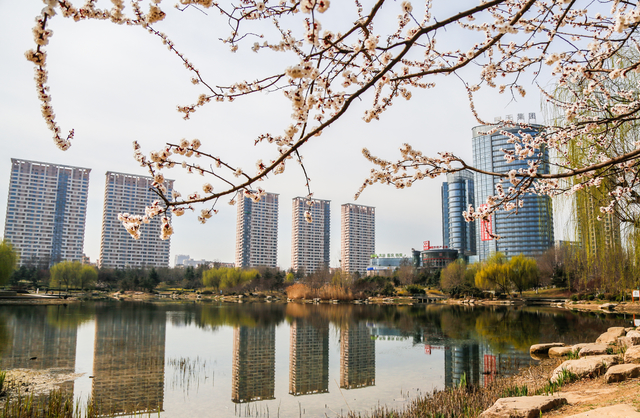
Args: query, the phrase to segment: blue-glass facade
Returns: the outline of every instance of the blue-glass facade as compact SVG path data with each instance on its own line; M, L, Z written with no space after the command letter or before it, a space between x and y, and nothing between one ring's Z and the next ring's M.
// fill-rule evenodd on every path
M466 257L476 255L476 232L474 223L467 223L462 216L462 212L467 210L469 205L474 205L474 176L472 172L465 170L447 175L447 182L443 183L441 191L442 195L443 241L443 245L458 251L460 255Z
M499 235L500 239L494 239L485 241L481 240L480 227L480 222L475 222L477 246L477 250L480 261L487 259L491 253L499 251L509 258L519 254L531 257L537 257L553 245L553 222L552 205L550 197L529 194L523 197L524 206L516 211L507 212L499 211L493 214L491 221L493 233ZM473 128L473 165L478 169L507 174L511 169L528 168L527 162L519 160L510 163L505 159L503 150L514 150L514 144L508 143L508 137L498 131L490 135L485 134L493 128L484 125ZM483 204L489 195L496 195L495 186L501 178L475 173L475 198L476 206ZM501 130L520 136L519 132L528 133L533 136L537 135L537 126L533 125L529 129L515 128L505 128ZM539 168L538 173L549 173L549 167L547 163ZM544 150L544 159L548 162L548 151ZM506 190L510 184L506 180L503 185Z

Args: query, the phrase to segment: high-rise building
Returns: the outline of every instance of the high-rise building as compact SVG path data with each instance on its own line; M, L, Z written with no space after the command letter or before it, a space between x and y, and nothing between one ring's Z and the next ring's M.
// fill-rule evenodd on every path
M328 322L320 324L313 324L301 318L295 318L292 323L290 329L290 361L289 374L290 378L289 393L295 396L308 394L325 393L329 391L329 327Z
M553 245L554 240L552 205L550 197L531 194L522 196L524 205L516 211L498 211L491 215L489 221L476 221L477 251L480 261L487 259L491 253L500 252L510 258L519 254L531 257L537 257ZM502 132L517 136L529 134L535 137L539 132L539 126L534 124L527 127L504 127L493 132L494 126L478 126L473 128L473 163L476 168L488 171L507 174L512 169L528 168L527 160L517 160L510 163L505 159L503 150L515 150L514 144L509 142L509 137ZM485 203L488 196L496 194L496 184L500 183L502 178L476 173L474 186L476 206ZM538 173L549 173L549 166L547 162L539 167ZM543 148L543 159L548 162L548 150ZM497 240L492 238L491 234L501 236ZM504 186L505 190L511 185L507 182Z
M239 199L237 206L236 245L235 258L235 267L254 267L258 266L277 267L278 210L278 194L266 193L257 203L250 198L244 196Z
M361 274L365 273L371 257L375 252L375 208L373 207L350 204L345 204L341 206L341 267L344 272L351 273L357 272Z
M302 197L293 198L293 203L292 248L292 256L291 265L292 269L297 270L302 268L307 273L313 273L320 266L328 267L330 260L330 201L315 199L310 200ZM305 214L309 210L312 222L307 222ZM308 204L311 201L312 205Z
M47 263L52 264L63 260L82 261L90 169L23 160L11 158L12 164L4 236L20 254L20 265L31 263Z
M160 236L161 224L160 216L153 217L149 224L140 225L141 237L137 241L126 230L118 219L118 214L122 213L137 214L144 214L146 207L151 205L158 197L151 189L154 179L149 177L112 172L107 172L104 201L100 253L99 266L115 268L151 266L162 267L169 267L170 239L162 240ZM173 180L166 180L165 185L170 194L173 187Z
M471 171L463 170L458 172L447 174L447 181L442 184L442 207L443 229L443 245L449 248L458 250L459 254L465 257L476 255L476 231L474 223L467 223L463 218L462 213L467 210L469 205L474 205L474 175Z
M232 377L232 402L241 403L260 400L275 399L275 325L267 325L263 327L258 326L254 327L241 326L234 329Z

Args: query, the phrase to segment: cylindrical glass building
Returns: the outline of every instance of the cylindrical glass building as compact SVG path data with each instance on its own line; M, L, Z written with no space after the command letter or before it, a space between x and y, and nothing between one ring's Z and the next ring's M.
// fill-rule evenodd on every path
M509 258L521 254L530 257L540 256L544 251L553 246L553 220L551 197L528 194L523 197L524 206L516 211L505 212L498 211L492 215L489 226L494 234L499 235L500 239L491 239L485 234L481 234L481 222L475 222L477 241L477 250L480 261L485 260L494 252L501 252ZM486 135L494 126L478 126L473 128L473 166L483 170L507 174L511 169L528 168L527 161L519 160L510 163L505 159L503 150L514 150L514 144L508 143L508 137L499 132L504 131L520 136L520 132L529 134L533 136L537 135L539 125L531 125L531 128L504 128L490 135ZM476 207L486 202L488 196L496 194L495 185L500 182L501 178L475 173L475 197ZM544 164L539 168L538 173L549 173L549 164ZM544 159L548 162L548 153L546 149ZM504 182L504 189L508 188L511 184Z

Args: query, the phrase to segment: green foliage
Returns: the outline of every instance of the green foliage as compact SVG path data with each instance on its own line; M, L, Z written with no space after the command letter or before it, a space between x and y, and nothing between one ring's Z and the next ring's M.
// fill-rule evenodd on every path
M509 270L506 257L502 253L498 252L492 255L482 266L475 276L475 283L477 287L485 289L495 289L508 294L511 283L509 274Z
M96 269L92 266L88 265L83 265L81 268L77 278L77 280L74 284L79 288L83 290L87 290L92 289L95 287L98 277L98 273Z
M11 276L17 265L19 258L17 251L13 247L7 239L0 241L0 285L5 285L8 283Z
M295 281L295 276L292 272L288 272L285 278L285 283L291 284L292 283Z
M524 256L521 254L511 258L508 264L510 281L520 294L525 290L531 288L534 284L538 282L539 271L535 260Z
M204 286L222 290L246 284L258 278L259 274L257 270L253 269L249 270L244 270L233 268L221 267L223 268L216 268L205 271L202 276L202 281Z
M421 286L413 284L406 286L406 291L413 295L416 294L425 294L425 290Z
M79 261L61 261L50 268L51 280L50 285L53 287L66 287L67 291L68 291L70 287L78 283L83 267Z
M396 293L394 285L390 282L386 282L384 286L380 291L379 294L382 296L394 296Z
M528 387L525 385L520 386L516 385L508 387L504 390L501 396L502 397L517 397L528 396Z

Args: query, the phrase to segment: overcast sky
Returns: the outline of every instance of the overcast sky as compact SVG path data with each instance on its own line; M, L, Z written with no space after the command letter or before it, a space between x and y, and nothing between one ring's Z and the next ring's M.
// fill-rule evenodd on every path
M281 133L288 124L292 106L281 93L271 93L229 103L213 103L197 111L188 122L182 119L175 106L193 103L203 91L189 82L191 77L177 57L140 28L117 26L108 22L73 22L56 15L50 27L54 32L48 51L52 102L63 133L75 128L73 145L66 153L57 149L41 117L33 79L33 65L24 58L24 51L33 48L31 29L43 3L35 0L13 2L0 0L0 137L3 145L0 154L0 219L5 221L11 157L91 168L84 251L94 262L99 255L105 175L109 170L141 175L148 173L133 160L131 142L138 139L145 152L160 148L165 142L199 138L205 151L225 157L231 163L252 171L258 158L273 159L275 148L268 145L253 146L254 139L263 132ZM302 149L315 198L331 200L331 266L337 266L340 255L340 205L354 202L353 197L372 166L361 156L361 148L368 147L374 154L393 160L405 141L429 155L448 150L471 160L471 128L477 124L471 113L461 81L453 77L438 79L436 89L415 91L410 101L398 100L379 120L367 124L361 119L366 103L352 107L344 118ZM293 57L270 52L257 54L250 51L250 43L234 55L217 40L230 32L224 21L193 11L181 12L171 9L166 20L158 24L214 85L261 77L293 63ZM425 239L438 246L442 243L440 186L444 178L423 181L404 191L380 185L368 188L356 203L376 207L376 253L409 253L412 248L420 248ZM219 213L205 225L198 224L195 213L173 218L175 232L171 241L171 265L176 254L187 254L196 259L234 262L236 208L222 202ZM291 267L291 198L305 195L304 178L298 164L289 164L285 173L260 184L262 188L280 195L278 261L280 268ZM508 114L536 112L541 122L539 95L532 87L526 100L512 101L510 97L492 92L481 95L477 107L487 119ZM202 177L174 170L164 173L184 195L201 189ZM399 10L388 10L396 16ZM101 0L98 5L111 5Z

